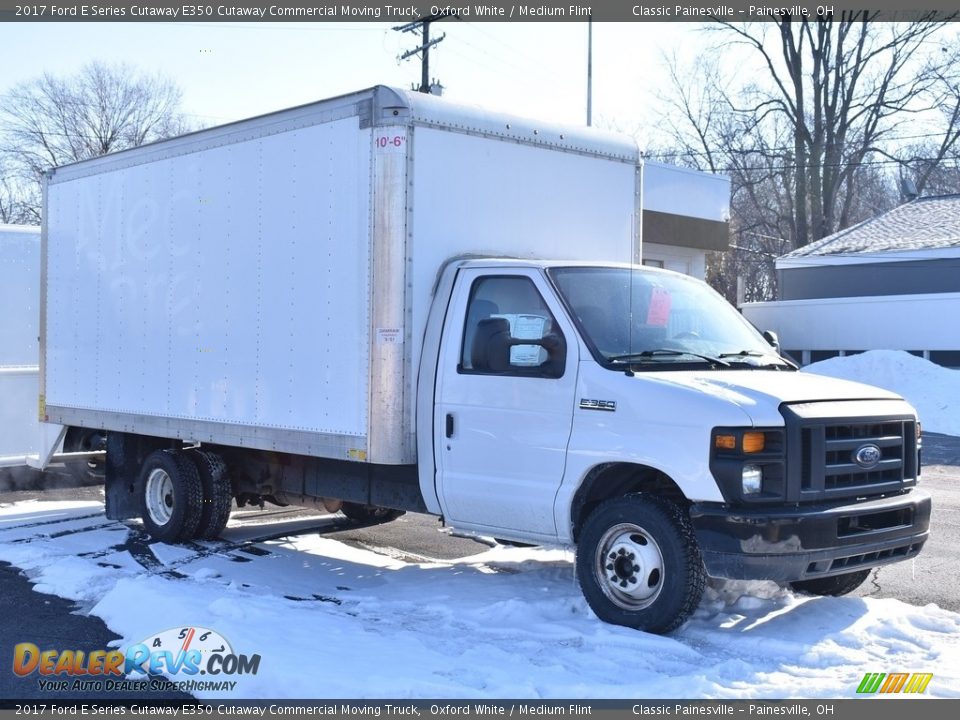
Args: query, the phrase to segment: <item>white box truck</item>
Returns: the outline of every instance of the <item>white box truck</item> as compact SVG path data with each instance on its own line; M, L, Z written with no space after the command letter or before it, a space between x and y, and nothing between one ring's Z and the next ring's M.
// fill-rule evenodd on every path
M304 503L369 521L387 520L406 510L434 513L457 530L511 541L576 547L576 572L590 606L606 621L658 632L676 628L698 605L706 575L779 580L813 592L838 595L858 585L872 567L916 556L927 538L931 499L919 488L919 427L914 410L899 397L877 388L799 373L727 303L699 280L638 265L641 231L640 157L633 140L588 129L558 128L459 106L428 96L381 87L56 169L48 175L45 199L41 404L47 421L107 431L106 512L113 518L139 517L153 537L170 542L217 535L227 521L231 503Z

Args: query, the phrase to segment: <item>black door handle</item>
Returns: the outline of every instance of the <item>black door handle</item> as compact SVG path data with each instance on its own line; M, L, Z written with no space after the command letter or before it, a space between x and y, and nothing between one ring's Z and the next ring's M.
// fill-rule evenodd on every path
M447 438L452 438L454 431L454 420L453 415L448 413L445 420L445 433Z

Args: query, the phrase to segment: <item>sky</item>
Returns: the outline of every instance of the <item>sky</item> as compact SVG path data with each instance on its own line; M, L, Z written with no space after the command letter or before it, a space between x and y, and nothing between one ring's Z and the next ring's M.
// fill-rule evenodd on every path
M216 125L381 84L407 87L420 81L420 61L415 57L400 63L397 57L418 43L413 34L390 30L395 23L168 23L0 23L0 98L18 83L48 72L58 75L69 74L91 60L129 63L149 72L163 72L176 81L183 91L183 110L201 125ZM431 52L431 74L445 86L445 96L456 101L561 123L586 124L587 23L567 22L543 23L484 23L453 21L434 24L431 36L446 32L446 39ZM663 54L678 52L682 55L698 43L699 23L594 23L594 124L633 133L656 123L656 92L664 86Z
M349 22L260 23L192 22L78 23L0 23L0 104L12 87L46 72L66 76L92 60L131 64L149 73L160 72L173 79L183 91L183 111L199 126L217 125L382 84L406 88L420 81L420 58L399 61L399 56L419 43L419 37L391 29L397 23ZM431 51L431 77L440 80L449 99L490 109L565 124L586 124L587 22L479 22L448 20L432 25L432 38L443 32L447 37ZM666 128L660 96L668 91L666 57L671 56L688 66L701 50L717 42L716 27L694 22L593 23L593 124L635 135L641 147L670 145L669 137L657 133ZM743 58L732 45L724 46L724 71L736 81L743 81Z

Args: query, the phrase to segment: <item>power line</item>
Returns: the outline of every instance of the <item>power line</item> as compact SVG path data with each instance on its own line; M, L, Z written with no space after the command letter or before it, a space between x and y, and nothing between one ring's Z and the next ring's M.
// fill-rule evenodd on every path
M805 170L816 169L858 167L896 165L900 166L920 162L936 163L945 161L950 158L911 158L900 160L894 159L876 160L872 161L866 160L855 162L827 163L815 163L803 165L797 164L771 165L756 165L746 166L741 169L747 171ZM658 156L659 157L684 157L683 153L678 154Z
M899 136L895 135L887 136L882 136L882 139L889 142L896 142L908 140L932 138L943 138L947 136L948 132L932 132L929 133ZM663 153L653 150L651 154L661 157L709 157L712 154L701 150L689 150ZM779 152L787 153L794 149L791 147L782 146L780 147L773 147L762 150L744 150L739 153L743 155L756 154L775 154ZM718 150L712 153L714 155L720 154L723 151Z
M566 85L570 83L570 76L557 70L556 63L545 63L542 57L536 57L505 42L496 35L484 28L482 23L472 22L465 22L462 24L480 33L509 51L527 63L527 68L537 73L545 79L549 79L561 85ZM504 62L512 69L516 69L516 63L505 59ZM470 43L465 40L458 38L458 42ZM491 54L489 49L483 49L487 55Z
M54 103L58 105L70 105L76 107L93 107L100 108L100 103L80 98L57 98ZM191 117L201 119L208 119L217 120L229 123L237 120L237 118L196 113L181 111L178 110L173 113L179 116ZM36 96L25 95L12 92L0 93L0 98L7 100L32 101L37 100Z
M750 166L743 169L747 171L762 171L791 170L823 168L860 167L870 166L907 165L915 162L946 163L950 158L911 158L907 160L898 160L892 159L829 164L787 165ZM95 136L78 133L65 133L53 131L37 130L22 130L21 133L38 137L47 136L69 138L77 138L96 141L103 139ZM684 154L673 154L674 157L680 157Z

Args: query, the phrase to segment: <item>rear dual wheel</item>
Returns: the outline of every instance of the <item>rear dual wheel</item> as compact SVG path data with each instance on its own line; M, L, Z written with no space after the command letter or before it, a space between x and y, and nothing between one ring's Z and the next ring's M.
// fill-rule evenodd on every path
M153 452L145 460L141 470L139 483L141 517L146 530L154 539L167 543L176 543L198 538L214 538L223 530L229 517L232 494L224 463L216 454L203 450L183 450L166 449Z
M339 511L349 519L358 522L374 524L380 524L389 522L394 520L405 514L405 511L376 506L350 502L343 502Z
M231 485L223 459L215 453L200 448L186 452L192 458L198 470L203 490L203 503L196 538L211 539L218 537L225 527L229 519L233 499Z
M68 427L63 442L63 453L101 451L106 449L106 432L102 430L76 427ZM103 460L86 460L78 461L74 460L65 463L65 469L74 479L77 485L83 485L100 484L104 482L105 474L105 464Z

